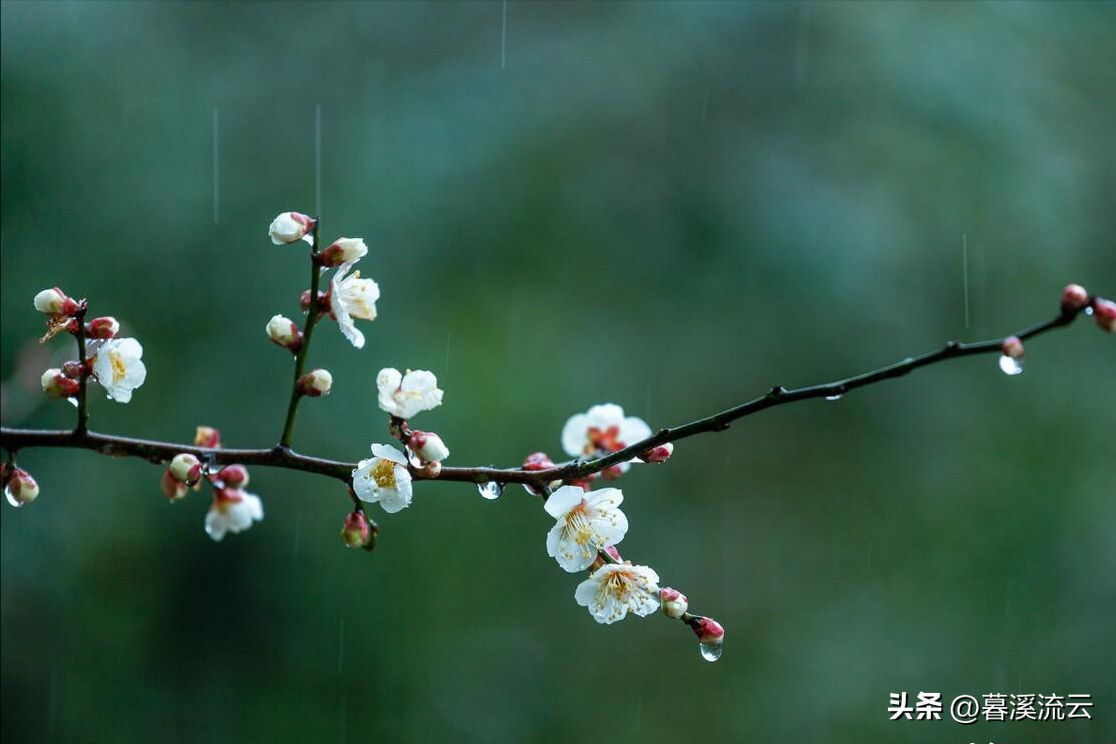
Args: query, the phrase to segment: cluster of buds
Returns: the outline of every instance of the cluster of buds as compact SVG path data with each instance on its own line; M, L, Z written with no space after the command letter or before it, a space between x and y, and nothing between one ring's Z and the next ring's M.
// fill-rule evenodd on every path
M296 386L296 390L299 395L303 395L309 397L319 397L330 393L332 384L332 376L326 369L315 369L299 377Z
M1083 309L1093 316L1098 327L1107 332L1116 332L1116 303L1108 299L1096 296L1090 296L1085 288L1077 284L1069 284L1064 289L1062 294L1061 305L1063 312L1076 312Z
M18 508L35 500L39 494L39 487L36 481L26 470L12 465L5 464L0 466L0 480L3 484L3 488L6 499L11 506Z

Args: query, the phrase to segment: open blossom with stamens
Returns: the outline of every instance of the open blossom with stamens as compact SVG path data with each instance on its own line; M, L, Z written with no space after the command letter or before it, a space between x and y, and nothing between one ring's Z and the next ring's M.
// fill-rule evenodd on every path
M373 444L371 450L374 456L359 462L352 473L354 491L360 500L371 503L378 503L387 513L395 513L411 505L413 488L411 475L407 467L407 461L403 453L389 445Z
M560 566L568 572L577 572L590 567L596 559L599 550L620 542L628 530L628 520L619 507L623 500L622 492L614 487L586 492L581 487L567 485L559 488L547 499L544 508L557 522L547 535L547 551L549 556L554 557Z
M221 541L227 532L238 533L246 530L256 521L261 521L264 515L261 501L258 496L238 489L215 489L214 499L205 519L205 530L214 541Z
M651 430L647 423L637 417L624 415L623 407L615 404L593 405L587 413L573 415L564 425L562 433L562 446L568 454L575 457L599 455L617 451L651 436ZM626 463L619 463L617 475L627 471L630 466Z
M380 296L379 286L371 279L361 278L358 270L348 275L353 263L349 262L341 265L331 278L328 296L331 317L337 320L340 330L355 348L362 348L365 340L362 332L355 327L354 319L372 320L376 318L376 302Z
M596 570L578 586L575 592L575 599L579 605L587 607L590 613L598 623L609 624L623 619L630 612L643 617L659 611L660 603L657 573L649 567L623 564L608 564Z
M61 368L52 368L45 371L41 378L42 389L48 398L71 398L78 394L80 387L79 382L66 376Z
M38 292L33 301L35 309L45 314L59 316L67 316L75 314L79 307L78 302L67 296L61 289L55 287Z
M423 370L410 370L404 375L394 368L384 368L377 374L378 402L382 410L397 418L408 419L422 411L430 410L442 404L443 391L437 387L437 378L433 373Z
M311 232L314 221L306 215L296 212L285 212L280 214L274 219L269 228L269 234L273 243L277 245L294 243L300 240L304 240L312 245L313 239Z
M368 248L362 239L340 238L321 252L322 264L327 267L334 267L346 263L353 264L368 253Z
M132 338L109 339L101 346L93 360L93 374L95 379L105 390L110 399L123 403L130 402L133 390L145 383L146 369L141 359L143 350L139 342Z

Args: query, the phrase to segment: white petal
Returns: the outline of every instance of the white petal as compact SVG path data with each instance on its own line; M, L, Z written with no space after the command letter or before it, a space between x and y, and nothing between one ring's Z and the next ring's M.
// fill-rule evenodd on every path
M555 519L560 519L581 502L585 495L584 489L576 486L566 485L554 491L548 498L544 505L544 509Z
M626 515L621 510L617 509L608 512L611 521L598 520L594 522L594 530L596 535L600 540L603 547L620 543L624 538L629 527Z
M585 497L588 505L602 509L616 509L623 501L623 495L620 489L612 487L589 491Z
M589 421L589 425L602 429L607 429L615 426L619 427L623 425L624 421L624 412L622 407L616 404L609 403L605 404L594 405L590 408L587 414Z
M626 446L634 444L650 437L652 433L650 426L640 418L634 417L628 417L624 420L620 430L620 439Z
M581 545L572 537L560 537L557 543L554 557L559 565L567 572L574 573L582 571L590 567L596 559L598 554L593 544Z
M589 425L589 417L585 414L576 414L569 418L563 428L561 436L562 447L569 456L579 457L584 455L588 439L587 432Z
M600 586L601 578L601 571L600 569L588 578L580 583L575 590L575 599L579 606L591 606L596 600L596 595Z
M407 462L406 458L402 452L390 445L378 444L371 444L371 452L377 457L389 460L400 464L406 466ZM407 477L410 478L409 472Z

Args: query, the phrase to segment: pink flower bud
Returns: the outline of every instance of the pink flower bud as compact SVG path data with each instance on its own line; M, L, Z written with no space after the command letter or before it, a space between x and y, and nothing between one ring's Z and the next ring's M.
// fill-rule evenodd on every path
M164 495L172 502L182 499L187 494L188 488L185 482L178 481L168 468L164 472L160 482L161 489Z
M296 212L285 212L280 214L274 219L269 228L269 234L273 243L277 245L294 243L300 240L313 241L309 234L315 221L304 214Z
M355 262L367 254L368 250L366 245L362 239L340 238L321 252L322 264L327 267L335 267L345 263Z
M63 291L56 287L41 291L34 297L34 308L40 312L54 316L71 316L79 310L79 303L66 295Z
M328 295L324 292L319 290L317 296L317 307L319 312L329 312L330 308L330 301ZM300 307L304 312L308 312L310 308L310 290L308 289L303 291L300 297Z
M298 327L294 322L282 315L276 315L271 318L266 327L266 331L271 341L280 346L288 349L293 353L297 352L301 345L302 335Z
M298 380L296 387L299 394L311 397L317 397L329 394L332 383L332 376L326 369L316 369L304 375Z
M241 488L249 483L249 474L247 470L243 465L233 464L223 468L218 472L217 477L226 487L237 489Z
M110 316L103 316L92 319L87 325L87 338L105 340L114 338L119 331L120 327L119 322L114 318Z
M175 456L169 465L168 470L175 479L181 482L189 484L193 484L201 477L202 469L201 463L197 457L191 454L186 453L182 453Z
M1005 339L1002 344L1002 353L1007 356L1017 360L1023 358L1024 354L1024 349L1023 344L1017 336L1012 336Z
M4 483L5 497L11 506L18 508L36 499L39 494L39 486L33 477L26 471L18 467L11 468L9 472L5 466Z
M441 438L435 433L415 430L411 432L408 445L417 458L424 464L440 462L447 458L450 453Z
M422 469L427 478L437 478L440 474L442 470L441 462L437 461L432 461L424 464Z
M600 476L607 480L615 480L622 476L625 471L622 464L615 464L617 465L612 465L600 471Z
M1101 329L1111 333L1116 331L1116 303L1106 299L1097 297L1093 300L1092 307L1095 320L1097 324Z
M612 558L615 563L622 563L623 561L616 547L611 545L604 548L604 552ZM595 571L602 566L608 563L605 559L598 555L590 567L590 571Z
M1069 284L1064 289L1062 294L1061 305L1062 309L1066 312L1079 310L1088 304L1088 293L1085 288L1077 284Z
M533 472L538 471L551 469L555 467L555 463L551 459L545 452L536 452L527 456L522 465L522 469Z
M688 598L680 592L670 587L660 589L660 595L662 610L665 615L673 619L680 619L688 611Z
M45 371L41 378L42 389L48 398L71 398L78 394L80 386L78 381L64 376L61 369L53 368Z
M66 377L72 379L80 379L85 368L79 361L67 361L62 368L62 374Z
M724 628L716 621L711 618L705 617L701 617L691 624L692 629L702 644L721 644L724 634Z
M346 516L340 535L343 543L349 548L358 548L367 546L372 538L372 532L366 517L362 511L353 511Z
M650 449L640 455L639 459L646 463L659 463L664 462L670 458L673 452L674 447L673 443L668 442L657 446Z
M206 426L197 426L195 436L194 445L199 447L210 448L216 448L220 447L220 433L217 429Z

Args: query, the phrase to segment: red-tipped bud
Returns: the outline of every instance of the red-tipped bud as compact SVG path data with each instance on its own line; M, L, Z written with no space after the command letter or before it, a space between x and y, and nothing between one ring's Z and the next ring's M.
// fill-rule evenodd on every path
M322 264L327 267L334 267L342 264L355 262L367 254L368 249L362 239L340 238L321 252L321 258Z
M312 243L311 230L315 221L304 214L296 212L285 212L280 214L274 219L269 228L269 234L273 243L277 245L294 243L300 240L305 240Z
M424 464L439 463L448 457L450 452L440 437L436 433L413 430L408 440L408 445L417 458Z
M664 614L673 619L681 619L688 609L688 598L680 592L672 588L667 587L660 590L661 607Z
M367 547L372 540L372 530L366 517L362 511L353 511L346 516L340 535L343 543L348 547L353 548Z
M299 378L296 387L297 393L310 397L317 397L329 394L332 383L332 376L326 369L315 369Z
M194 441L195 446L207 448L216 448L220 447L220 433L217 429L206 426L197 426Z
M78 394L80 386L78 381L65 376L60 368L52 368L45 371L41 378L42 389L48 398L71 398Z
M550 458L547 453L539 451L528 455L525 459L522 465L522 469L533 472L555 468L555 464Z
M1012 336L1005 339L1002 344L1002 354L1016 360L1023 358L1024 354L1024 349L1023 344L1017 336Z
M202 473L202 467L201 463L197 457L188 453L182 453L175 456L169 465L168 470L175 479L183 483L192 484L198 481Z
M1101 329L1111 333L1116 331L1116 303L1110 300L1098 297L1093 300L1092 307L1094 317L1097 324Z
M80 305L77 301L66 295L61 289L56 287L40 291L34 298L34 308L42 313L54 316L71 316L78 312Z
M668 442L654 447L641 454L638 458L646 463L659 463L664 462L670 458L673 452L674 447L673 443Z
M185 497L188 491L188 487L185 482L179 481L168 469L165 470L160 482L160 486L163 493L172 503Z
M691 626L692 629L702 644L721 644L724 634L724 628L716 621L711 618L703 617L696 620Z
M248 484L249 480L249 473L244 465L234 464L223 468L218 472L217 477L227 488L239 489Z
M1077 284L1068 284L1063 291L1061 301L1062 310L1067 312L1080 310L1088 304L1088 293L1085 288Z
M85 368L79 361L67 361L61 369L63 375L68 378L73 379L80 379Z
M282 315L276 315L271 318L266 327L267 334L272 342L295 353L299 350L302 340L302 334L294 322Z
M317 298L317 308L319 312L329 312L330 308L330 301L328 295L322 291L318 291ZM309 289L303 291L300 297L300 307L304 312L308 312L310 308L310 299L311 295Z
M25 470L15 466L9 471L5 465L4 480L4 491L6 499L11 506L18 508L36 499L39 494L39 486L33 477Z
M86 334L88 338L93 339L106 340L114 338L119 331L120 327L119 323L114 317L108 316L96 317L88 323L86 327Z

